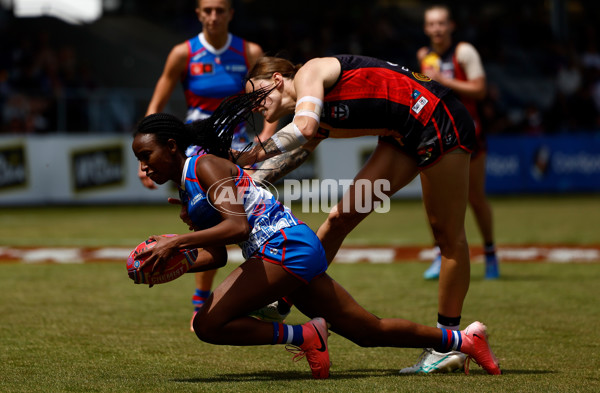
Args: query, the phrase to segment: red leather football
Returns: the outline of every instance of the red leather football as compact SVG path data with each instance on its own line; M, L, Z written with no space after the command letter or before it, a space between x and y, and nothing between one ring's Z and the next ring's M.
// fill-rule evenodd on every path
M174 280L188 271L195 261L198 254L197 249L182 249L177 251L168 261L165 268L162 272L156 271L152 274L151 270L151 266L146 267L141 270L136 270L145 261L136 257L138 254L157 245L155 240L149 239L139 244L132 252L127 259L127 265L128 276L137 284L145 284L152 285L164 283ZM164 236L176 236L174 235L161 235Z

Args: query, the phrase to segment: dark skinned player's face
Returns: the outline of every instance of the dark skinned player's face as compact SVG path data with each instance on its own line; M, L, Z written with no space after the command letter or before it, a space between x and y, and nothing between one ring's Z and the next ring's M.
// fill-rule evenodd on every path
M163 184L170 180L178 181L181 174L180 168L177 167L177 162L175 159L178 153L178 150L174 140L170 139L165 145L157 142L154 134L137 134L134 139L132 145L132 149L135 155L140 162L141 168L151 180L158 184Z

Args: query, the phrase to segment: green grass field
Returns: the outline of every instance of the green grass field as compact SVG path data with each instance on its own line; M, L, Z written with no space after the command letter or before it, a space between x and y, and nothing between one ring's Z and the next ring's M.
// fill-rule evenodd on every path
M24 208L0 208L0 246L134 246L151 234L187 232L187 227L179 221L177 207L165 204L157 206L140 205L136 206ZM600 244L600 233L597 226L600 221L600 196L596 195L584 196L500 198L492 199L494 211L496 239L497 244L560 244L595 245ZM431 239L421 201L417 200L400 200L393 202L389 213L371 215L352 232L347 239L346 244L415 245L431 245ZM315 230L325 219L326 213L302 213L300 204L292 207L296 215ZM479 244L481 240L472 215L469 210L465 221L470 244Z
M488 376L474 363L470 375L399 376L396 371L415 362L420 349L361 348L334 333L330 338L331 379L323 381L312 380L306 361L295 363L281 346L247 347L216 346L200 342L188 328L193 277L189 275L152 289L134 285L126 276L124 262L71 265L0 263L0 392L424 392L600 392L600 337L596 330L600 315L598 284L600 264L504 263L500 281L484 281L481 269L473 268L471 287L465 303L463 318L465 324L477 319L488 324L492 345L503 367L503 376ZM17 209L0 209L0 246L102 246L106 245L133 246L151 233L175 233L185 231L173 207L141 206L133 207L92 207ZM498 244L599 244L600 208L597 196L549 198L493 198ZM334 264L328 273L346 287L362 305L379 316L407 318L425 324L435 324L437 284L421 279L425 264L419 262L384 265ZM371 215L347 241L364 244L430 244L420 201L395 202L389 215ZM315 229L325 216L298 214ZM471 243L479 241L471 216L467 220ZM294 310L287 322L302 323L306 318ZM234 266L226 266L216 278L220 281Z

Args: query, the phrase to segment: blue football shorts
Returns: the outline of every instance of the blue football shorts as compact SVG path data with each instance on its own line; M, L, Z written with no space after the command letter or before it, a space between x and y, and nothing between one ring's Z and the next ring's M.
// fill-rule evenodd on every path
M328 266L324 250L320 241L314 232L305 223L280 230L270 238L267 241L252 257L282 266L287 271L302 281L308 283L314 278L325 272Z

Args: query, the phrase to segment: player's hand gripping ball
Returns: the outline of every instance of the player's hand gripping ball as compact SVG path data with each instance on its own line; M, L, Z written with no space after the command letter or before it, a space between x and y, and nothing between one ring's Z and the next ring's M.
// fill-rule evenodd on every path
M174 280L187 272L194 263L198 254L197 249L180 249L166 262L164 270L151 272L152 266L147 266L139 270L137 269L143 264L144 260L137 258L137 255L155 246L157 242L152 239L148 239L137 246L128 256L126 265L129 277L137 284L147 284L151 286L157 284L165 283ZM164 236L175 236L173 235L161 235Z

